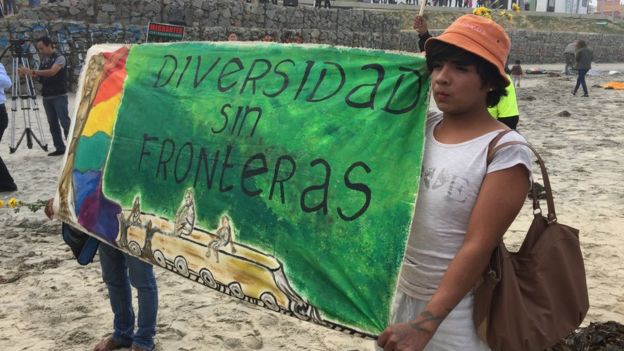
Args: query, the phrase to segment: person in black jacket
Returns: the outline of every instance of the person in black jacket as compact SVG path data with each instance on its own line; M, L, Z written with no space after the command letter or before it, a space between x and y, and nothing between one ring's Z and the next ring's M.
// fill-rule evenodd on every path
M591 63L593 59L593 54L592 50L588 48L586 42L583 40L578 40L576 46L576 50L575 55L576 65L578 73L576 84L572 94L575 95L581 85L584 93L582 97L588 97L588 90L585 79L585 76L591 68Z
M4 90L10 88L12 85L11 79L9 78L3 65L0 62L0 142L5 130L8 125L8 117L5 105L6 99ZM4 162L0 156L0 192L9 192L16 191L17 187Z
M20 73L25 74L29 74L33 77L38 77L42 85L42 92L43 104L47 117L54 145L56 150L48 154L50 156L56 156L63 155L65 151L65 146L63 138L61 134L61 126L63 130L63 134L66 140L69 131L70 121L68 110L68 99L67 95L68 89L66 61L65 57L56 52L52 41L49 37L45 36L37 39L36 44L37 49L42 59L38 70L30 69L21 69Z

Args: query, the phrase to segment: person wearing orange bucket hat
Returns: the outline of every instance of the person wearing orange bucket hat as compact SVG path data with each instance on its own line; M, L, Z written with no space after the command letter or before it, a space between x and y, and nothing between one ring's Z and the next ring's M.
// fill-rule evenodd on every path
M525 146L514 144L498 149L491 160L487 160L488 148L510 141L526 141L516 132L500 133L510 128L490 116L486 107L496 105L510 82L504 69L511 42L502 27L489 19L473 15L464 15L451 24L440 36L428 39L425 44L427 65L431 75L431 91L440 112L430 112L427 119L425 135L425 145L419 192L403 264L392 309L390 324L378 338L377 347L385 351L402 350L467 350L472 351L489 350L487 344L479 339L472 319L474 298L472 291L485 270L492 252L522 207L530 185L531 159L529 151Z

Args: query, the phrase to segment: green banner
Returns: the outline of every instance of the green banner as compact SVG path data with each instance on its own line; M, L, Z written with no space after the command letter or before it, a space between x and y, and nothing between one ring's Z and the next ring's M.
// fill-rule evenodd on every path
M421 56L360 49L256 43L179 43L132 46L127 54L126 75L117 75L119 91L104 93L106 80L98 86L102 97L91 104L85 127L73 133L79 135L72 167L75 221L81 228L136 255L220 291L274 310L331 327L365 335L377 335L386 327L418 192L429 84L425 63ZM115 219L103 223L102 212Z

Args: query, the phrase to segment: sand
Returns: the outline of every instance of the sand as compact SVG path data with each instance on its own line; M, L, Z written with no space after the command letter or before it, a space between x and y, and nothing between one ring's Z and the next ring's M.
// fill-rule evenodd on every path
M567 76L532 75L525 78L518 92L521 115L519 129L540 151L550 171L560 222L579 228L586 265L591 307L585 322L613 320L624 323L624 236L618 231L624 227L624 153L624 92L591 87L590 98L570 95L575 78ZM90 350L97 341L111 332L112 319L105 286L101 280L99 262L83 267L73 260L70 251L62 242L59 223L48 221L41 211L34 214L23 208L19 213L0 208L0 237L4 240L0 250L0 350ZM244 303L187 280L157 267L160 304L156 342L159 350L372 350L372 341L359 339ZM28 203L53 196L62 157L49 157L40 148L27 149L24 144L12 155L8 149L10 135L8 129L0 146L0 151L20 190L11 194L0 194L2 201L12 197ZM517 244L532 218L528 201L523 211L508 233L506 241ZM612 80L624 81L624 74L587 78L590 86ZM47 140L52 144L42 109L41 120ZM616 68L624 72L624 64L603 69Z

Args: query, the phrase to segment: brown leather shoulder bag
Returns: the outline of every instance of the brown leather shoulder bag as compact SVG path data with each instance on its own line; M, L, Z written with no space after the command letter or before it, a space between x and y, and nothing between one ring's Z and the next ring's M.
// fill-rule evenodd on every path
M578 230L558 222L550 183L544 162L534 148L527 143L512 141L493 147L503 135L503 131L492 142L488 151L488 164L499 149L514 144L522 144L532 150L536 157L542 173L547 206L547 216L542 215L535 184L532 189L534 219L518 252L509 252L502 240L494 251L482 281L476 288L473 318L479 335L493 351L534 351L543 350L555 344L579 326L588 311L589 304L584 265L578 235Z

